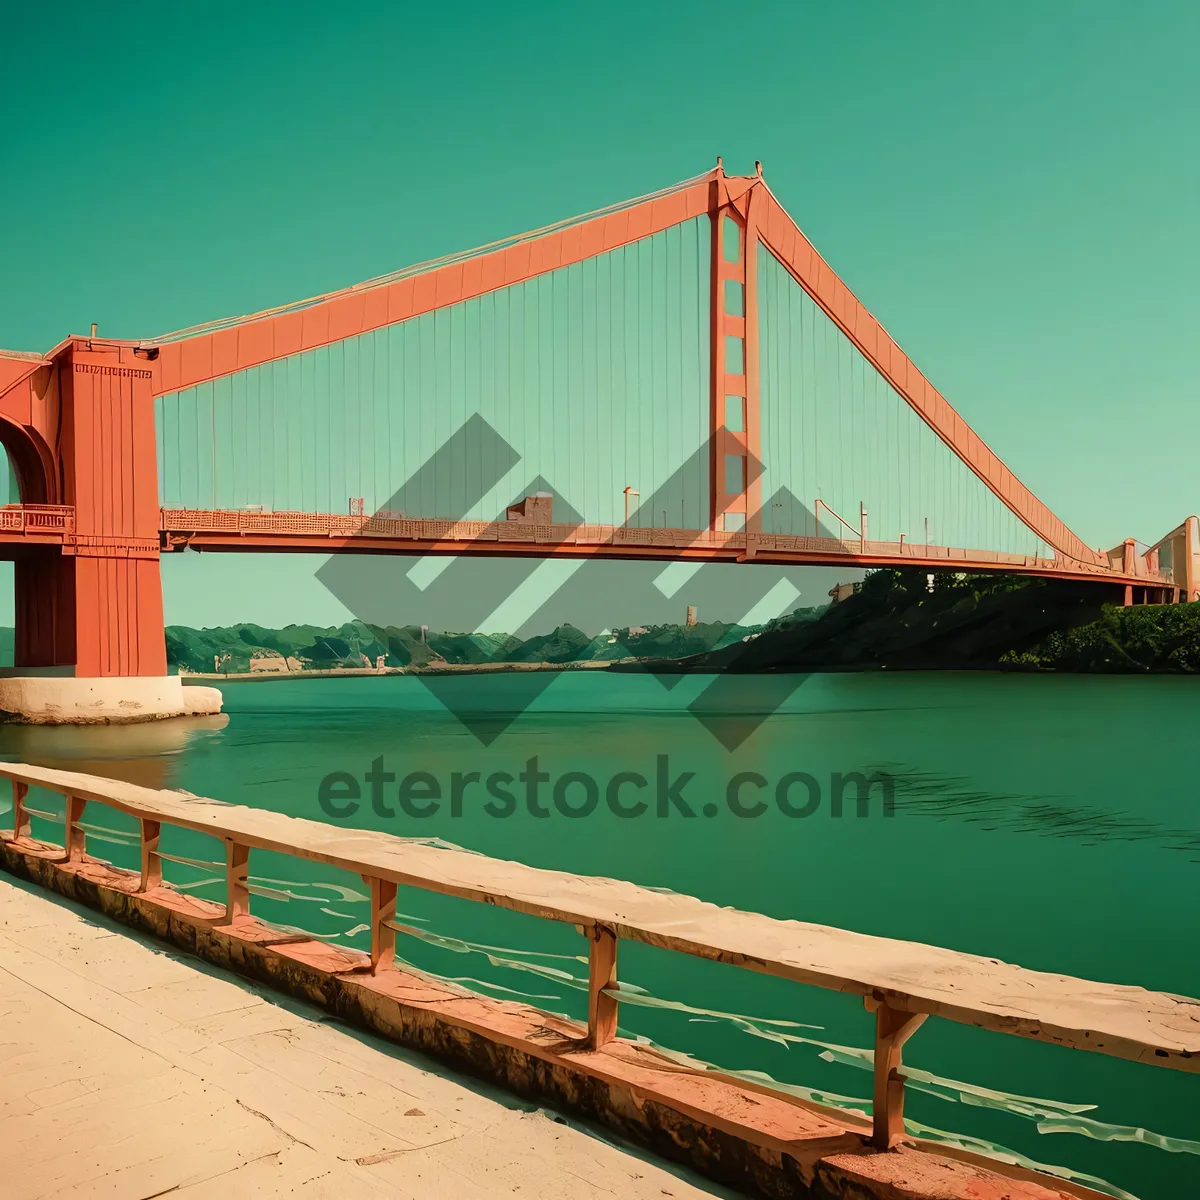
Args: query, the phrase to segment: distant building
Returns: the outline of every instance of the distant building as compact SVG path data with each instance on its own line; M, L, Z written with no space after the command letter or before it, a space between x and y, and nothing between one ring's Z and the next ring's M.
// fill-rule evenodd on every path
M636 637L648 633L648 628L643 626L630 626L627 632L629 637Z
M279 655L267 655L258 657L251 657L249 665L250 672L272 672L281 673L291 671L299 671L303 669L301 662L297 658L291 657L285 659Z
M855 592L855 585L852 583L838 583L828 593L831 599L831 604L837 604L853 596Z
M551 493L539 492L531 496L527 496L517 504L507 507L507 520L526 522L537 524L552 524L552 511L553 497Z
M686 626L695 626L697 623L697 607L693 605L688 605L686 611L686 618L685 622Z

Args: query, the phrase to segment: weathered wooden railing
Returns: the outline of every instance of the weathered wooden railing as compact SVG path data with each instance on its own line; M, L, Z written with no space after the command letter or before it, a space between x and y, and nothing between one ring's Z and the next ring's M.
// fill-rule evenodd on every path
M141 892L162 885L159 839L163 822L223 839L226 848L226 923L249 913L248 866L251 849L269 850L338 867L362 876L371 890L371 971L393 967L397 886L407 886L481 902L577 926L590 940L588 1042L598 1049L615 1038L620 989L616 972L618 940L629 939L864 998L876 1017L873 1136L877 1146L890 1149L904 1134L901 1046L928 1016L934 1015L991 1030L1192 1072L1200 1072L1200 1001L1129 986L1090 982L1036 971L957 951L721 908L689 896L654 891L618 880L573 875L411 841L385 833L333 827L324 823L73 773L24 765L0 764L0 775L13 781L14 839L19 841L29 829L24 800L30 785L54 790L66 796L64 860L82 861L84 854L83 810L89 802L99 802L141 820Z

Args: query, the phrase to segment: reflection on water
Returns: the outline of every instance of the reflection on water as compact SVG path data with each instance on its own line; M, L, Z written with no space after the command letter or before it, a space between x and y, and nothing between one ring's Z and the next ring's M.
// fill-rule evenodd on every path
M1151 842L1162 848L1186 854L1192 863L1200 863L1200 829L1172 828L1142 818L1133 812L1071 802L1069 798L994 792L972 788L965 777L946 777L906 769L900 764L883 764L870 769L884 773L894 782L896 810L912 816L925 816L940 821L958 820L982 826L986 830L1005 830L1045 837L1074 839L1087 846L1108 842Z
M6 760L90 774L156 789L171 787L172 759L203 738L223 730L230 722L227 714L208 716L182 717L120 725L49 726L45 725L0 724L0 757Z
M1 727L0 755L327 820L316 800L322 776L340 769L362 779L377 758L388 772L428 771L445 785L453 772L519 771L533 754L547 772L582 771L602 781L625 769L653 778L658 755L692 777L687 793L695 818L617 820L602 807L589 820L536 819L521 805L509 820L490 819L475 803L422 820L374 812L367 796L349 823L579 873L617 876L745 909L958 948L1042 969L1196 995L1200 990L1195 892L1200 836L1189 772L1163 773L1160 763L1185 763L1200 711L1197 681L911 675L812 676L780 705L749 676L727 686L730 711L765 718L732 752L689 709L707 681L689 676L667 690L651 676L570 673L556 678L526 712L518 675L448 679L454 707L497 725L480 741L420 681L398 677L226 687L227 719L185 719L125 727ZM1082 1176L1119 1181L1112 1193L1156 1200L1190 1193L1200 1144L1194 1077L928 1021L911 1044L911 1130L976 1147L1011 1147L1013 1161L1070 1163ZM621 1025L626 1033L816 1099L868 1111L863 1086L872 1021L850 998L623 942ZM579 984L587 947L571 928L404 888L397 920L400 958L432 974L579 1018L587 1006ZM360 879L322 866L255 850L251 859L252 911L283 927L364 948L368 899ZM747 770L774 782L789 772L884 772L895 782L895 814L790 820L772 809L759 820L738 820L724 804L727 782ZM207 899L223 900L222 847L213 838L164 829L165 875L176 886ZM119 813L88 807L89 852L135 867L136 828ZM39 807L38 837L61 840L61 800L42 793Z

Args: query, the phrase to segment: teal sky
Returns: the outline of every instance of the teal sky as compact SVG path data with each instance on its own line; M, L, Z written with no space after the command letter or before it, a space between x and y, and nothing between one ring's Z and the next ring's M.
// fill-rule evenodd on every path
M111 336L138 337L306 296L650 190L707 169L720 152L732 171L762 160L772 189L839 273L972 425L1038 495L1089 543L1108 546L1129 535L1152 541L1200 506L1189 447L1200 446L1200 388L1192 359L1200 317L1200 157L1195 150L1200 110L1200 5L1165 2L948 3L610 3L604 6L362 3L71 4L7 6L0 58L3 164L0 185L0 346L41 350L95 320ZM169 621L229 595L246 560L216 557L165 566ZM278 621L312 619L328 600L301 559L253 567L258 608L273 594Z

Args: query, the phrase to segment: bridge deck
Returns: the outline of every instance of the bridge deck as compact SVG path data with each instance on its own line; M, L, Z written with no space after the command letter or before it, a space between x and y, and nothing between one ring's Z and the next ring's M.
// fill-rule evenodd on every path
M1133 571L1074 559L925 544L917 542L775 533L724 532L707 529L571 524L541 525L518 521L458 521L380 514L365 516L309 512L258 512L238 510L161 509L158 542L77 535L73 507L12 504L0 507L0 559L45 546L59 546L66 555L87 551L139 557L186 548L215 551L429 555L433 554L717 561L853 567L910 566L933 570L1002 572L1171 590L1173 582L1170 572L1151 570L1142 557L1135 557Z
M518 521L456 521L377 514L371 517L321 513L164 509L160 511L163 548L220 551L429 555L433 554L718 561L853 567L912 566L935 570L1016 572L1020 574L1169 588L1172 581L1165 573L1146 573L1143 563L1132 573L1071 559L922 544L914 542L771 533L726 532L703 529L615 526L584 523L539 525Z
M152 944L31 889L0 882L0 1011L4 1016L4 1070L0 1074L0 1143L6 1147L4 1195L12 1200L75 1195L214 1197L242 1196L395 1197L429 1200L539 1195L585 1200L724 1195L719 1189L621 1150L475 1082L469 1086L431 1072L385 1042L324 1023L315 1010L267 999L245 982Z

